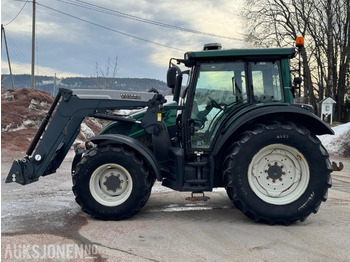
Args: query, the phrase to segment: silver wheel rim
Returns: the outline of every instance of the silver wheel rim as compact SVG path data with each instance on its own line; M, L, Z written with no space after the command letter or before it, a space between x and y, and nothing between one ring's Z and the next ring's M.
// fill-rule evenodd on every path
M309 183L310 175L308 163L304 156L295 148L281 144L274 144L265 147L255 154L248 169L248 178L249 184L253 192L262 200L270 204L279 205L285 205L295 201L304 193Z
M119 165L111 163L112 164L105 164L96 169L93 173L90 179L89 187L91 194L96 201L101 204L105 206L117 206L125 202L129 197L132 191L133 186L132 179L128 171L123 167Z

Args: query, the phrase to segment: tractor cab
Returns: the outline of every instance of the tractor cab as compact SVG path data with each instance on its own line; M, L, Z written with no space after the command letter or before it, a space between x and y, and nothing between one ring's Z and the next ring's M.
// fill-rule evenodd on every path
M189 83L183 92L184 106L181 116L182 135L185 139L184 146L188 152L211 151L216 141L223 123L245 111L258 107L280 104L293 103L292 85L290 77L289 61L295 54L294 48L276 49L248 49L244 50L240 49L222 50L218 44L205 45L204 51L186 53L184 59L171 59L168 74L168 86L173 90L174 100L178 101L177 97L182 86L182 72L177 64L182 64L191 69L184 72L189 73Z

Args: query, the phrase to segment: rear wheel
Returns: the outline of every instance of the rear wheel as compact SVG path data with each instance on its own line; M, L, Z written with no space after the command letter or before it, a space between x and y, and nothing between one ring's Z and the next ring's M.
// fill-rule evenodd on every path
M259 125L244 133L240 137L233 145L225 161L225 169L224 173L228 195L232 197L234 204L246 215L258 221L266 222L270 224L281 223L288 225L298 220L303 221L312 213L316 213L322 201L326 201L328 189L331 185L330 173L332 169L328 158L328 154L318 139L303 127L290 123L281 124L277 122L266 125Z
M73 178L73 191L76 197L77 203L82 207L83 211L98 219L110 219L117 220L129 218L138 212L146 203L150 195L152 186L154 180L151 175L147 165L137 153L127 148L120 145L108 146L94 148L86 153L76 168Z
M300 198L300 197L305 191L310 179L310 172L308 162L301 152L299 152L296 148L280 144L271 144L263 148L254 155L248 168L248 180L251 190L261 199L265 202L275 205L283 205L288 204Z

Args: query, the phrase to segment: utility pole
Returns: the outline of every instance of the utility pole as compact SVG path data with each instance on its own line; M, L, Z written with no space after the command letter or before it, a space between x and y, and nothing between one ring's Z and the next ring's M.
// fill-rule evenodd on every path
M35 34L35 22L36 4L36 0L33 0L33 12L32 29L32 57L31 74L31 88L35 89L35 75L34 77L35 69Z
M1 24L1 32L4 38L5 45L7 58L8 60L9 70L11 78L12 89L14 89L15 88L14 83L14 82L11 66L9 54L8 49L7 41L4 26L3 28L3 24Z
M52 96L55 97L56 87L56 74L55 72L54 81L53 92Z

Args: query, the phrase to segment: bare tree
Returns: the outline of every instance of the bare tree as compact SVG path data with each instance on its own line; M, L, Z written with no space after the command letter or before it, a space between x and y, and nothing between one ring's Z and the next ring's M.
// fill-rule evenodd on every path
M97 88L103 89L107 89L112 87L116 80L116 76L118 71L118 56L116 56L113 61L109 56L108 59L107 58L104 68L101 68L98 63L98 62L95 63L96 77L96 84Z

